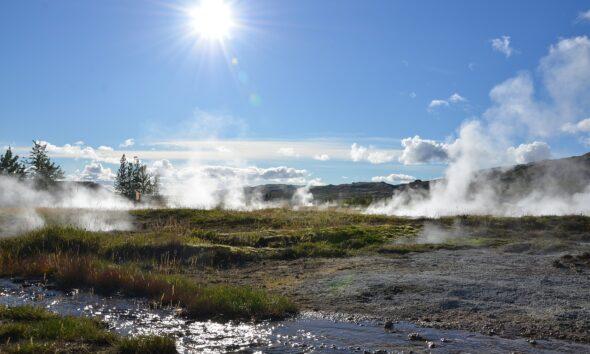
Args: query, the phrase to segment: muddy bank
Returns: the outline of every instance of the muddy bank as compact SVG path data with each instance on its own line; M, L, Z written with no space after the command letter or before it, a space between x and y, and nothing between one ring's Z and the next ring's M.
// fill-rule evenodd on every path
M322 259L306 259L291 261L271 261L223 271L208 272L198 275L214 283L223 282L261 286L280 292L293 298L306 309L339 312L385 320L408 321L431 327L469 330L485 334L513 338L519 336L536 339L551 338L590 343L590 272L588 268L558 266L555 261L568 252L539 254L487 248L478 249L442 250L402 255L367 255L350 258ZM588 250L589 246L581 243L576 251Z

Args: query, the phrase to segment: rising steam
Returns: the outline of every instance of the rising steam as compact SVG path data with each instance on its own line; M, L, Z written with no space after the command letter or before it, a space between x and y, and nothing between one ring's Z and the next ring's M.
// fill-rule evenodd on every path
M502 176L499 169L485 171L486 168L543 159L550 155L549 144L537 141L514 148L512 141L523 136L529 139L550 138L567 130L590 115L590 39L584 36L561 40L550 48L548 55L541 59L539 69L541 75L542 91L547 92L549 100L540 101L535 95L535 81L531 75L523 72L491 89L490 96L493 104L483 115L482 119L464 122L458 132L458 136L453 142L438 146L439 150L443 149L449 162L444 178L431 184L429 192L417 193L407 189L394 195L391 200L371 205L366 212L394 215L435 217L462 214L481 214L510 216L579 214L590 215L590 161L564 160L554 165L541 163L540 167L526 170L529 175L518 175L518 169Z

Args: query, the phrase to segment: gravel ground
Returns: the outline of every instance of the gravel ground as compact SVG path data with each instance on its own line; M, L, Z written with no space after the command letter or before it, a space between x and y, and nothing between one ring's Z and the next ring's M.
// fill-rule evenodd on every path
M517 253L479 247L478 249L443 250L395 256L372 255L335 259L306 259L291 261L269 261L230 270L212 272L198 275L214 283L225 282L265 287L292 297L306 309L336 312L385 320L404 320L430 327L462 329L507 337L523 336L538 339L556 338L590 343L590 268L554 267L554 261L567 252L544 254ZM580 245L572 254L588 250L588 245Z

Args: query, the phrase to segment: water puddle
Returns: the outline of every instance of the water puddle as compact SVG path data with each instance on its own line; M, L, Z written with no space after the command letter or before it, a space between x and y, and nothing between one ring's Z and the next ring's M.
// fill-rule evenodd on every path
M18 283L0 278L0 304L11 306L30 304L43 307L60 314L98 317L107 322L114 331L124 335L157 334L175 336L179 353L358 353L383 351L389 353L405 352L426 353L472 353L476 352L497 353L521 352L526 353L575 353L590 352L590 345L586 345L554 340L539 340L533 345L523 338L509 339L463 331L422 328L410 323L395 323L393 331L384 330L382 324L374 321L351 322L341 315L328 315L316 312L306 312L294 319L278 322L250 323L217 323L209 321L193 321L175 316L173 309L149 309L144 301L114 297L103 297L84 292L74 291L68 294L46 288L34 283ZM423 339L413 341L408 339L409 333L418 333ZM429 349L426 340L431 341L435 346Z

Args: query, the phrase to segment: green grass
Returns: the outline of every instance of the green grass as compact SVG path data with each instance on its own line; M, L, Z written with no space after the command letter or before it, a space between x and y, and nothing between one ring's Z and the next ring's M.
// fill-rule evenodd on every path
M178 232L189 231L195 229L214 230L218 232L224 232L246 230L252 231L257 230L288 230L320 227L343 226L357 224L389 224L399 222L406 224L412 222L407 219L373 215L366 215L345 209L341 210L303 210L297 211L280 209L268 209L253 211L229 211L216 209L212 210L177 209L156 209L136 210L132 212L138 223L149 229L166 229Z
M194 318L223 320L236 319L280 319L298 312L297 306L285 297L249 287L222 285L202 285L182 275L167 275L144 271L132 265L119 265L89 257L78 257L50 255L6 263L0 272L1 276L43 277L52 278L60 289L89 288L96 293L106 295L119 294L130 297L144 297L150 299L155 306L181 306L187 316Z
M176 353L174 340L166 337L145 337L123 338L107 330L104 323L90 318L67 316L59 316L41 308L30 306L6 307L0 305L0 343L4 343L0 348L0 352L15 353L79 353L94 352L117 353Z
M551 252L570 247L573 241L587 240L590 229L590 218L582 216L502 218L482 216L465 216L435 219L414 219L369 215L347 210L305 210L271 209L249 212L214 210L169 209L132 210L138 232L91 232L68 227L49 226L18 237L0 239L0 276L36 276L53 280L61 287L86 287L105 294L121 293L127 296L141 296L165 304L183 306L189 315L216 318L258 318L286 316L296 311L296 306L282 297L251 288L206 286L189 279L204 267L220 270L269 259L287 260L310 257L347 257L365 253L400 254L469 248L493 247L508 252ZM438 243L419 243L419 237L427 226L441 229L448 234L457 233L458 237Z
M169 354L176 353L175 344L173 339L168 337L149 336L140 337L122 338L118 345L118 352L121 354Z

